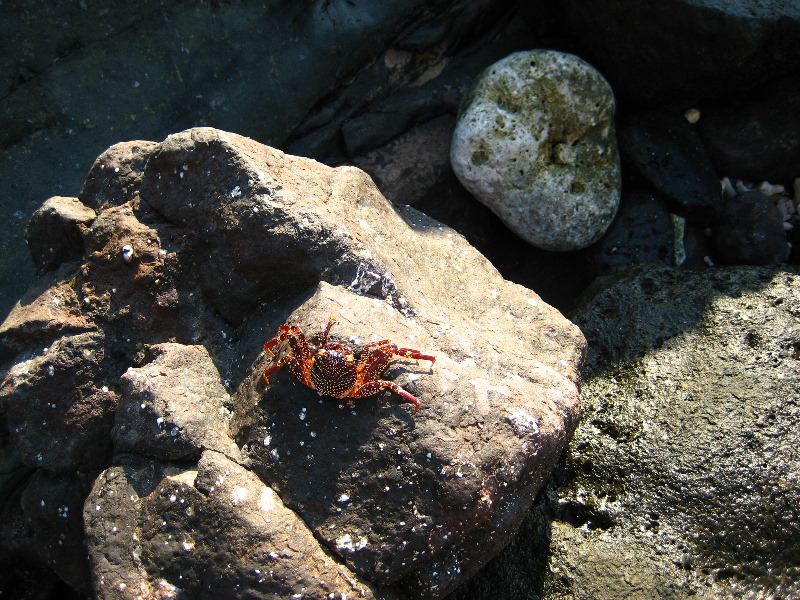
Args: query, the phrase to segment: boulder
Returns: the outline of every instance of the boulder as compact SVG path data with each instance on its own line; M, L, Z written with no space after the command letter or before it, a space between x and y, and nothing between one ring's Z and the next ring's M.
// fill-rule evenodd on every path
M199 599L264 597L371 598L382 597L367 582L360 580L325 552L296 513L285 507L278 495L254 474L221 454L206 449L196 464L190 467L129 455L119 455L115 464L99 475L85 503L84 517L96 597L105 599L160 598L181 595Z
M152 361L141 367L128 369L121 377L122 396L116 415L112 436L117 449L170 460L198 458L204 449L210 449L239 458L239 449L229 435L230 398L206 349L202 346L186 346L174 343L154 345L149 351L156 355Z
M0 339L19 354L2 387L14 451L30 467L72 475L104 468L83 508L94 595L104 598L186 593L212 598L263 593L362 596L441 598L472 575L506 544L568 442L578 417L577 371L585 348L580 331L532 292L507 281L457 233L409 207L390 205L364 173L352 167L332 168L218 130L199 128L176 134L161 143L111 147L94 165L80 198L98 214L82 234L84 256L41 278L45 301L68 288L73 296L57 306L84 321L85 332L36 331L22 307L0 331ZM334 316L330 341L349 346L358 356L370 342L385 338L436 357L435 365L398 355L380 376L421 399L419 413L390 389L361 399L323 397L296 380L288 367L265 382L262 373L291 349L281 344L264 353L264 345L286 321L303 328L315 349L321 326ZM38 555L43 565L64 566L42 549Z
M607 282L583 303L573 317L590 340L583 396L586 410L566 460L562 491L552 524L551 597L574 597L576 588L598 597L622 597L638 589L639 597L672 598L771 596L789 598L799 595L797 544L800 528L796 515L800 494L797 415L800 410L798 358L800 343L800 302L797 294L800 272L796 267L735 267L680 274L667 267L642 266Z
M94 210L80 202L77 198L53 197L45 202L32 216L26 231L26 237L34 264L39 274L52 270L68 260L79 258L83 253L82 230L92 222L96 216Z
M451 164L460 181L473 195L496 213L512 231L535 246L550 250L574 250L586 247L601 237L614 218L620 198L620 172L614 125L614 100L610 87L596 70L576 56L548 50L535 50L514 53L491 66L478 76L463 100L451 148Z
M565 458L523 522L519 536L480 573L452 595L452 599L537 597L562 600L593 598L634 598L668 600L800 597L797 506L800 501L797 416L800 409L798 358L800 331L799 269L793 266L731 267L691 271L656 265L640 265L600 279L573 316L590 341L581 396L585 410Z
M0 386L0 400L5 411L9 430L14 447L26 465L61 472L85 471L102 467L108 459L111 448L110 433L119 399L113 372L106 355L104 334L97 332L66 335L32 357L23 355L9 370Z

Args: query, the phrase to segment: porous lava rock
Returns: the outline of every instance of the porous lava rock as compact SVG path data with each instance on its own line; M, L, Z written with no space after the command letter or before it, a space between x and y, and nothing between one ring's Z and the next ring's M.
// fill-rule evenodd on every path
M747 191L735 195L725 200L724 211L720 216L720 220L714 230L714 241L719 261L729 264L742 264L763 265L786 261L790 255L791 248L787 240L783 216L776 204L775 200L758 191Z
M0 329L0 341L18 356L3 384L1 397L12 434L2 444L23 468L68 477L102 471L84 505L85 539L67 527L66 547L86 547L93 590L97 598L159 597L184 593L200 598L280 596L440 598L462 583L505 545L567 444L578 417L578 371L585 345L578 329L531 291L507 281L457 233L409 207L390 205L364 173L352 167L332 168L208 127L173 134L162 143L129 142L104 152L89 174L80 199L97 213L81 230L84 254L41 277L30 302L20 302ZM313 346L331 315L337 319L330 338L360 351L369 342L386 338L436 356L435 364L397 357L384 375L422 400L418 414L390 391L357 401L326 398L298 382L287 368L273 375L269 388L261 375L273 359L262 346L287 321L303 327ZM42 548L38 559L66 574L82 571ZM21 480L7 477L3 493L14 499Z
M463 100L451 148L451 163L458 178L471 193L500 217L511 230L536 247L560 251L581 249L598 240L609 226L616 212L620 197L620 171L613 117L615 104L611 88L599 73L587 63L574 55L548 50L533 50L514 53L490 66L478 76Z
M798 356L800 345L800 270L796 266L728 267L695 271L656 265L639 265L599 279L572 316L586 334L589 345L582 389L583 415L565 457L523 523L518 537L476 577L453 593L452 599L536 597L563 600L596 598L677 600L800 597L797 510L800 494L797 415L800 411Z
M794 266L732 267L694 272L647 264L601 282L573 316L590 342L583 393L585 412L567 457L559 506L554 512L548 598L574 598L577 589L586 596L667 598L796 597L800 594L797 509L800 498L797 415L800 411L798 352L800 345L800 269Z
M632 164L670 203L673 211L706 224L713 223L722 211L722 193L719 179L706 153L699 135L681 115L651 111L636 114L625 120L621 127L619 140L622 153Z

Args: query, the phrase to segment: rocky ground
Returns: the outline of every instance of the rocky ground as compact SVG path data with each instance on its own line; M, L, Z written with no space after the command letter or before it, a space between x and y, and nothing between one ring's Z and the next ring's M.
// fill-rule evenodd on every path
M2 323L0 589L10 598L305 597L312 598L794 598L800 596L798 410L800 323L798 254L800 10L791 3L725 2L441 2L321 2L312 9L252 2L107 5L2 4L0 17L15 33L0 40L3 81L0 176L3 218ZM325 400L296 380L288 366L263 381L263 370L290 350L282 343L273 358L261 349L285 321L302 327L314 345L331 315L331 340L359 351L382 337L436 357L436 363L398 355L383 376L422 400L419 410L392 390L357 400ZM485 163L504 175L497 186L467 176ZM512 55L515 69L483 70ZM544 234L529 223L550 222Z

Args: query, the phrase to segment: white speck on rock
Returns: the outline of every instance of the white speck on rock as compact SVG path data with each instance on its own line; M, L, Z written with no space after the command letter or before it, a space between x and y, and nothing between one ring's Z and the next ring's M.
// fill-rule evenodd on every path
M506 409L510 416L507 420L511 424L518 436L526 436L538 434L539 430L536 419L523 409L514 407Z
M356 542L349 533L339 537L335 540L336 546L340 551L353 553L366 547L368 541L366 537L359 537Z
M234 506L241 502L245 500L249 494L249 491L245 488L240 486L236 486L231 494L231 501Z

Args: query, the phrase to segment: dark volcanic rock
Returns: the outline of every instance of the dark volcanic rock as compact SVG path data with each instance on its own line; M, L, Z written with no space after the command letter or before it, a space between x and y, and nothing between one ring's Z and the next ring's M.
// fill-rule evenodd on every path
M620 129L620 146L622 152L654 187L668 198L674 206L673 210L684 216L692 217L703 223L710 223L714 221L721 209L721 185L706 154L699 136L683 117L663 113L649 112L637 114L628 119Z
M796 72L759 87L749 94L735 94L703 109L698 126L708 153L718 173L736 179L782 183L789 188L794 179L800 176L800 72Z
M89 565L87 560L82 518L83 504L88 492L86 476L79 474L54 474L44 470L38 470L27 484L21 497L21 503L27 522L33 533L32 537L38 555L65 583L84 594L90 591Z
M619 94L650 105L674 105L685 109L697 100L747 88L796 69L800 64L800 49L795 42L800 31L800 5L788 1L765 3L758 0L671 0L653 3L636 0L603 0L589 4L575 0L559 4L557 11L571 26L575 35L589 48L591 55L586 57L605 73Z
M800 276L798 268L730 268L678 274L664 267L640 267L600 287L574 315L591 347L582 395L587 408L567 458L558 517L553 523L550 589L554 598L575 598L574 590L601 597L626 597L611 586L624 580L628 591L644 585L638 597L663 598L768 596L790 598L800 595L797 508L800 498L797 416L800 412L798 353L800 346L800 303L797 292Z
M790 247L787 240L783 217L774 200L758 191L750 191L741 193L726 199L720 221L714 229L714 240L718 259L722 262L730 264L742 264L763 265L786 261L790 254Z
M190 467L143 459L132 455L119 455L118 464L107 469L98 477L85 505L84 517L96 592L101 598L159 598L181 595L199 599L267 597L290 598L294 595L316 598L374 598L379 597L367 582L360 580L327 554L296 514L284 506L278 495L251 472L222 455L206 450L197 464Z
M112 388L115 384L105 353L103 334L97 332L63 336L42 353L29 358L24 356L9 371L0 388L0 399L7 417L9 430L16 449L27 465L55 471L84 471L101 467L106 463L111 447L110 432L119 398L118 393Z
M641 265L599 280L574 316L590 342L582 396L585 411L565 459L543 491L511 544L474 579L453 594L453 599L536 597L561 600L612 598L675 600L800 597L797 509L800 495L797 416L800 412L798 353L800 346L800 268L783 266L720 268L695 272L654 265Z
M440 598L464 581L504 546L566 445L578 416L577 373L584 341L577 329L530 291L507 281L457 233L409 207L392 207L363 172L349 166L335 169L215 129L195 129L172 136L160 144L117 145L96 161L81 197L99 212L83 235L84 257L42 277L33 304L20 304L0 330L0 341L21 353L3 384L3 400L11 432L11 448L27 465L65 473L105 468L83 510L95 593L100 599L143 594L150 599L182 590L195 597L246 597L257 593L365 596L401 594L407 597ZM420 398L423 406L415 416L394 393L386 392L353 402L324 398L295 380L288 369L275 374L268 390L261 374L274 358L261 349L285 320L303 326L314 344L319 326L333 316L337 319L330 338L360 350L381 337L437 356L435 365L397 357L383 376ZM31 549L41 562L64 570L62 558ZM56 312L51 325L36 328L46 307ZM64 325L80 320L86 330L73 332Z
M121 376L122 396L112 433L116 449L171 460L199 458L203 449L210 449L239 458L239 451L229 434L230 398L205 347L168 343L155 346L150 351L156 355L153 361L140 368L130 368Z
M676 264L675 249L675 233L672 218L659 198L651 194L635 192L624 196L618 213L610 228L599 242L590 248L588 259L592 272L596 275L607 274L614 270L633 264L645 262L655 262L667 265Z
M75 198L55 197L46 201L32 216L26 231L26 236L33 261L39 274L54 269L66 261L79 258L83 253L82 230L90 224L96 216L95 212Z
M34 275L22 232L27 218L48 196L76 195L97 153L120 140L160 140L172 132L208 123L285 149L291 139L311 137L329 140L334 153L368 144L383 134L387 140L415 122L454 110L473 73L509 51L499 32L516 3L509 0L395 0L373 3L332 0L309 5L258 2L164 3L148 0L123 7L92 2L42 5L32 0L0 4L0 19L5 33L0 40L0 198L0 218L6 225L0 264L0 318L12 307ZM317 157L328 156L326 143L309 143L293 152ZM524 30L513 50L531 45Z

